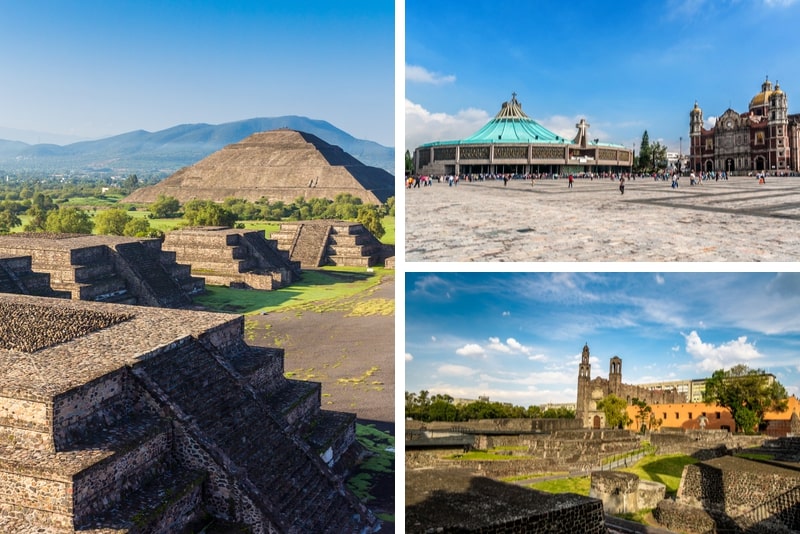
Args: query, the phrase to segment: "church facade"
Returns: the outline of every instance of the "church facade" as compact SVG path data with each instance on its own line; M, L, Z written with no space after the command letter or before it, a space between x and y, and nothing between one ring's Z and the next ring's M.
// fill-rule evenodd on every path
M781 175L800 171L798 149L800 145L800 114L789 115L787 97L777 82L774 87L768 79L761 85L761 91L751 99L747 112L741 113L729 108L717 118L715 125L710 128L703 127L703 112L696 101L690 113L690 170L696 172L725 172L729 174L751 174L766 173L774 175Z
M679 403L686 402L686 395L674 389L670 390L663 389L655 390L640 386L624 384L622 380L622 359L614 355L610 360L608 380L598 377L591 379L590 351L587 343L583 348L579 367L577 391L576 418L581 421L584 428L594 428L598 429L606 427L605 413L596 406L601 400L612 394L626 400L629 406L634 399L643 400L649 404Z

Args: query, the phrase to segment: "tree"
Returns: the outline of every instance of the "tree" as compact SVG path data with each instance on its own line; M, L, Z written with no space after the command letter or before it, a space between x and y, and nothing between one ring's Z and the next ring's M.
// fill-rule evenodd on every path
M89 214L82 210L72 207L64 207L50 212L47 217L45 225L45 231L56 233L68 233L91 234L94 225Z
M636 426L638 431L643 432L648 428L651 428L652 418L652 407L649 406L646 401L635 398L631 400L632 405L637 407L637 412L635 418Z
M13 227L21 225L22 223L18 216L12 210L8 209L2 209L0 212L0 234L6 234L10 232Z
M160 194L155 202L151 204L148 208L153 218L173 218L178 215L180 208L180 203L176 198Z
M132 217L125 225L122 235L134 237L156 237L163 238L163 231L152 229L148 220L144 218Z
M138 188L140 183L137 174L129 174L123 182L122 186L126 191L131 192Z
M226 209L212 201L208 200L193 200L186 203L184 207L184 217L190 226L221 226L232 227L237 219L236 215L231 211Z
M405 155L405 171L406 175L414 174L414 163L413 158L409 150L406 150Z
M604 412L607 427L612 428L625 428L632 422L626 413L627 402L623 399L612 394L607 396L597 403L597 407Z
M125 230L126 226L133 218L123 210L118 208L114 208L101 211L96 215L94 220L96 233L104 235L113 235L120 236L125 235Z
M650 150L652 161L652 166L655 171L662 167L666 166L667 155L666 154L667 150L666 146L657 141L655 144L651 145Z
M383 228L377 207L373 205L363 205L358 208L357 222L361 223L365 228L377 238L380 239L385 233L385 229Z
M640 151L638 161L638 168L642 170L650 168L651 162L651 150L649 142L649 133L645 130L642 136L640 147Z
M764 414L769 411L776 411L781 412L787 409L787 394L785 388L773 377L760 369L751 369L743 364L739 364L726 371L722 369L715 371L706 383L703 399L705 403L712 403L728 409L736 424L736 430L751 433L764 421Z

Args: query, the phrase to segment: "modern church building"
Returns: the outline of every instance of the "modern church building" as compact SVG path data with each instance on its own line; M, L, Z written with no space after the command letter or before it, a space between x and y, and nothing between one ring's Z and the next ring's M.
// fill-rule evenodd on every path
M703 112L696 102L690 113L690 169L696 172L726 172L732 174L741 174L765 172L772 174L781 174L800 171L798 152L800 145L800 114L789 115L787 97L777 82L774 87L767 78L759 91L751 100L747 112L740 113L729 108L717 118L713 128L703 127Z
M600 143L598 139L590 139L588 133L589 124L583 119L576 125L577 135L572 139L567 139L550 131L526 115L514 92L511 100L504 103L495 117L473 135L463 140L429 142L415 149L414 161L417 174L438 175L496 174L548 174L613 173L630 172L633 159L632 150L618 144Z

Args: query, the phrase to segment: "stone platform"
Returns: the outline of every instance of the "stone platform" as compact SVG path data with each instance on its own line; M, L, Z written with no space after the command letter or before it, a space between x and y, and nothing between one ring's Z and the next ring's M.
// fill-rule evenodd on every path
M626 181L624 195L620 194L617 181L578 179L570 190L566 180L511 180L505 188L502 181L462 182L453 187L434 182L432 186L406 190L406 261L413 261L615 262L620 261L674 262L723 261L743 262L800 260L800 177L768 177L766 184L758 184L754 177L735 176L726 181L708 181L690 187L688 178L681 178L679 189L672 189L670 183L646 178Z

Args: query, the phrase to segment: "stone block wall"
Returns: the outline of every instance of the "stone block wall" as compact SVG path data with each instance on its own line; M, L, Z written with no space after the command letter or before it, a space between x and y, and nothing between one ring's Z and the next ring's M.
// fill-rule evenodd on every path
M632 473L617 471L594 471L591 475L590 497L601 499L606 513L615 515L636 512L643 509L653 509L665 497L666 489L664 484L640 480L638 476Z

